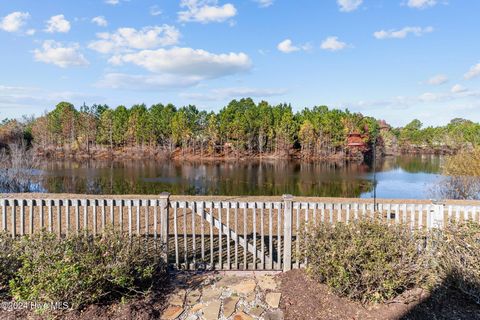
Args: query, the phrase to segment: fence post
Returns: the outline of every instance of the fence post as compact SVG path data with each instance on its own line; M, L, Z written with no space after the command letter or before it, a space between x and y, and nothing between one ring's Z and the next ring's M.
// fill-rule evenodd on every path
M283 262L283 271L287 271L291 270L292 266L292 225L293 203L293 195L283 195L284 207L284 239Z
M169 250L168 252L169 230L169 208L170 204L169 201L170 193L164 192L159 195L159 201L161 212L160 220L161 222L161 228L162 252L162 257L168 268L168 256Z
M8 200L4 199L2 201L2 230L5 231L7 230L7 201Z
M440 203L434 202L433 203L433 211L432 220L430 226L430 228L435 228L442 229L444 226L444 205Z

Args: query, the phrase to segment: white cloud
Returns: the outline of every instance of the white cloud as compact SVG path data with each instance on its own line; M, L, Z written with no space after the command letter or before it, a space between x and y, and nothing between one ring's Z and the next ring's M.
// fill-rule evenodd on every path
M426 92L419 96L419 100L423 102L430 102L438 100L441 98L441 95L436 93Z
M119 89L141 91L157 90L162 89L188 87L198 84L203 78L196 76L165 74L157 75L135 75L120 73L106 73L96 84L97 87L104 88Z
M391 38L398 39L402 39L406 37L410 34L412 34L416 36L422 36L423 34L430 33L434 31L433 27L429 26L424 28L420 27L405 27L401 29L397 30L393 29L387 30L382 30L374 32L374 37L378 39L387 39Z
M461 97L455 100L446 101L424 102L417 102L415 98L410 101L409 97L396 97L398 98L388 99L382 101L362 102L357 104L356 111L364 112L381 119L385 119L394 126L404 126L414 117L405 117L405 114L410 114L422 120L425 126L436 125L441 125L449 123L454 118L463 118L475 121L480 121L480 113L478 113L480 106L475 100L467 100ZM355 104L349 103L343 105L351 107Z
M58 92L47 91L41 88L36 87L32 87L10 86L0 85L0 99L2 107L4 102L9 102L13 104L17 104L22 105L27 101L34 102L36 107L39 108L39 101L41 105L43 102L53 103L57 103L61 100L66 100L78 98L83 99L92 97L94 97L88 94L84 94L68 91ZM42 109L37 111L43 111Z
M420 119L425 120L425 125L438 125L442 123L448 123L451 119L459 117L469 119L473 121L480 121L479 105L480 90L469 90L458 85L456 85L451 88L443 87L445 89L434 92L427 92L420 95L402 96L394 96L376 100L352 102L353 101L333 102L337 105L348 107L354 110L367 113L378 118L389 119L394 126L406 124L409 120L404 114L413 114Z
M405 113L415 114L420 118L432 123L443 121L446 123L456 117L470 118L472 120L480 121L480 113L478 113L478 99L480 96L480 91L471 91L458 87L454 86L453 88L447 91L435 92L427 92L417 96L397 96L380 100L364 101L360 101L356 103L343 103L344 105L355 106L360 110L364 110L375 116L390 119L394 122L400 122L405 118Z
M26 87L3 85L0 84L0 109L3 117L16 118L23 114L33 114L40 116L47 108L49 109L56 105L60 101L70 101L75 104L79 104L85 101L96 101L94 102L104 101L104 97L95 96L86 92L60 91L50 91L37 87Z
M162 12L160 8L156 5L150 7L150 15L154 16L158 16L162 14Z
M42 49L34 49L34 57L36 61L43 62L49 64L53 64L60 67L65 68L71 66L84 66L90 64L80 51L79 53L79 44L73 44L69 46L65 46L60 43L53 40L45 40L42 45Z
M105 3L109 5L115 6L121 3L122 2L128 2L131 0L104 0L104 4Z
M182 97L190 99L203 100L211 101L238 98L252 97L253 98L265 98L275 96L283 95L288 91L285 89L266 89L260 88L238 87L231 87L229 88L221 88L212 90L207 93L185 93L181 94Z
M451 92L454 93L462 93L467 91L467 89L461 85L459 84L454 85L451 89Z
M437 1L435 0L408 0L407 5L407 6L412 8L423 9L429 7L435 6L437 3Z
M24 26L26 22L30 17L30 14L27 12L20 12L16 11L18 12L13 12L2 18L0 22L0 29L7 32L17 32L21 30L22 26Z
M410 97L402 96L395 96L395 97L384 99L375 100L369 101L361 100L356 103L348 103L348 105L354 105L360 107L358 108L367 109L381 108L384 109L405 109L409 107L414 99Z
M35 29L28 29L26 32L27 35L31 36L35 35L36 31Z
M237 14L237 10L233 4L229 3L222 5L218 5L218 0L181 0L180 6L187 9L184 11L179 11L178 14L179 21L186 22L198 22L202 23L217 22L222 22L227 20L233 17Z
M120 65L124 63L131 63L144 68L152 72L161 74L184 75L182 76L196 77L199 79L212 79L247 71L250 69L252 64L250 58L244 53L214 54L201 49L183 48L175 47L170 49L144 50L140 52L114 56L108 61L114 65Z
M97 24L98 26L105 27L109 24L104 16L97 16L93 18L92 18L91 22Z
M165 24L161 26L153 26L145 27L140 30L132 28L119 28L116 32L112 33L102 32L104 33L97 33L97 37L99 40L91 42L88 46L89 48L102 53L118 52L133 49L151 49L164 46L174 45L178 43L180 36L180 32L174 27Z
M332 51L338 51L343 49L347 47L347 44L344 42L338 40L338 37L334 36L330 36L332 37L328 37L322 42L321 47L322 49Z
M292 43L291 39L285 39L277 45L277 49L282 52L285 53L289 53L302 50L303 51L307 51L311 50L311 44L307 43L297 46Z
M480 63L476 64L477 65L472 66L468 72L464 74L464 78L469 80L479 76L480 74Z
M71 26L69 21L65 19L64 14L59 14L61 15L56 15L51 17L47 22L47 25L45 31L49 33L53 33L57 32L62 33L66 33L70 31Z
M471 91L457 84L447 91L435 92L426 92L418 96L398 96L387 99L370 101L361 101L355 104L364 108L383 108L400 109L417 108L421 104L429 104L433 106L453 101L456 101L472 99L476 101L480 95L480 91ZM435 104L431 103L435 102Z
M291 40L289 39L285 39L277 45L277 49L282 52L287 53L296 52L294 51L298 51L301 49L298 47L293 45Z
M5 102L7 99L7 97L12 99L12 101L13 101L26 95L29 93L37 93L37 89L35 88L28 87L12 86L4 85L0 85L0 101Z
M417 100L413 100L413 101L426 103L430 102L443 103L456 100L463 99L472 98L477 100L480 95L480 92L476 91L471 91L465 88L460 85L456 85L451 88L449 92L442 92L434 93L428 92L423 94L419 96Z
M433 76L427 80L427 83L431 85L440 85L445 83L448 82L448 78L447 76L442 74L438 74L438 75Z
M257 2L260 7L265 8L270 6L273 5L275 0L255 0L253 1Z
M345 12L351 12L356 10L363 2L363 0L337 0L337 3L340 8L340 11Z

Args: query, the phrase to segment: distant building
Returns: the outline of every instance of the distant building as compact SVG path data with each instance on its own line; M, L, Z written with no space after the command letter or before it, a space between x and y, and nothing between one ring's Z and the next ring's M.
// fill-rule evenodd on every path
M364 135L355 132L353 133L348 134L347 141L347 147L350 149L356 149L360 151L364 151L369 148L365 142L366 135Z

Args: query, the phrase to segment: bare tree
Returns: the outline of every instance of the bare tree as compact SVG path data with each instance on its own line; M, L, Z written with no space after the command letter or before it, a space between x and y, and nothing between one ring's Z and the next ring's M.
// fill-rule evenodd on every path
M455 155L448 157L443 168L443 172L445 175L434 188L434 195L442 199L453 199L476 200L480 200L480 148L462 151Z
M40 161L35 155L33 150L26 147L24 143L20 144L11 144L5 149L0 150L0 192L31 192L36 191L39 181L38 175L35 175L35 169L39 168Z
M448 176L442 178L439 183L435 187L434 193L437 197L441 199L468 200L480 200L480 178L476 177L460 176Z

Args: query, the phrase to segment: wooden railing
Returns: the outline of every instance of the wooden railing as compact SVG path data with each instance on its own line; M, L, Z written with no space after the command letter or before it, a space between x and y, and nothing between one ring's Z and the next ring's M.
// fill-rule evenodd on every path
M132 198L103 196L99 198L68 196L68 199L14 198L10 197L0 198L0 228L15 237L31 234L44 230L55 233L62 237L83 232L99 236L109 228L127 233L131 236L143 237L157 245L161 245L163 254L172 267L188 269L255 270L286 270L303 267L306 263L302 255L305 242L304 231L308 225L343 222L350 223L360 219L381 219L388 223L402 223L412 228L441 228L449 221L480 220L480 202L472 202L468 204L421 202L401 202L382 199L376 204L357 199L344 199L337 201L324 201L320 198L297 201L289 194L275 201L239 200L215 200L192 198L171 197L165 193L154 198L142 199L136 196Z

